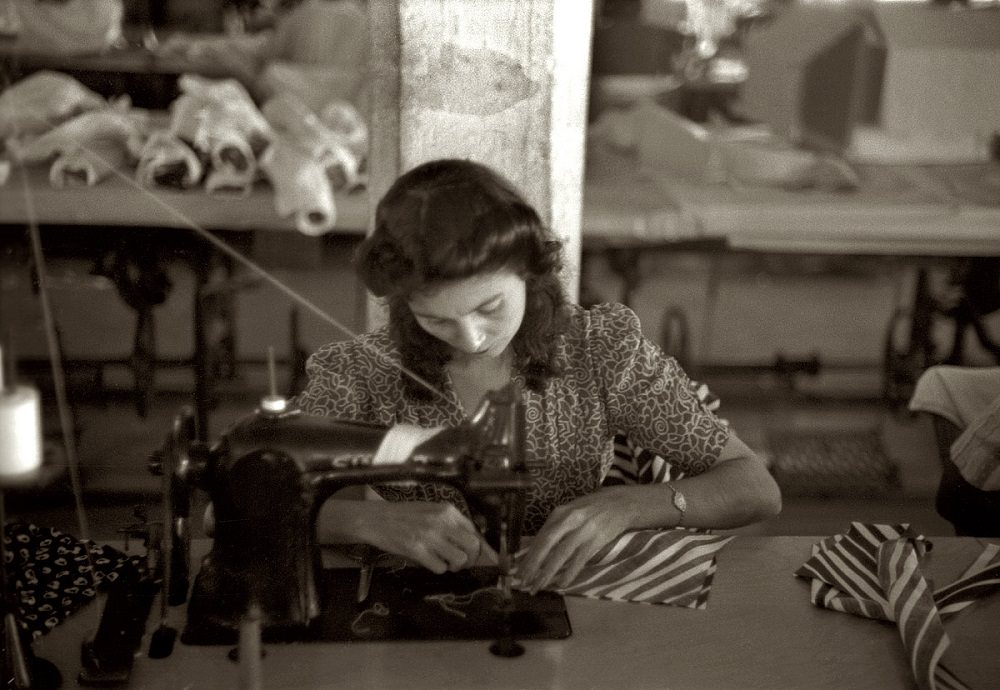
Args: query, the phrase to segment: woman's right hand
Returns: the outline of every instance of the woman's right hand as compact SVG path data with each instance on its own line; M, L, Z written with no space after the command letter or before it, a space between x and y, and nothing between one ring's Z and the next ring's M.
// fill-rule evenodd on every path
M497 555L473 523L451 503L408 501L350 501L330 500L325 506L320 518L327 528L320 531L330 535L330 527L336 532L334 541L352 541L370 544L384 551L411 560L438 574L479 565L496 565ZM338 529L330 520L342 523Z

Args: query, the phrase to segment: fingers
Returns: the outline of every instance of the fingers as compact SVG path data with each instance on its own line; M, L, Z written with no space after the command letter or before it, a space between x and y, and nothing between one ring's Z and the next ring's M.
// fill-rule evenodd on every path
M499 557L496 551L488 544L484 538L480 538L480 550L478 556L473 564L479 566L497 566L499 563Z
M446 538L431 539L414 549L414 555L419 563L436 574L441 574L447 571L456 571L466 566L470 561L470 555Z
M203 519L203 530L206 536L210 538L214 537L215 529L215 520L213 504L210 501L205 508Z
M543 567L546 572L555 573L576 548L575 542L563 543L564 537L576 529L575 521L562 507L555 509L533 540L527 554L518 567L518 574L522 582L531 590L532 584L545 585L549 579L541 577Z
M546 556L534 571L522 576L525 587L533 594L556 583L571 582L570 576L575 577L586 561L587 555L584 549L585 543L578 533L573 533L560 541L555 547L551 548ZM571 573L568 567L573 567L576 571ZM575 563L582 561L579 567L575 567Z
M446 571L457 571L475 564L482 552L482 537L471 521L452 504L425 504L419 515L413 515L404 528L401 524L401 547L410 553L416 561L433 572L440 574Z
M367 507L372 511L371 519L363 521L367 526L362 538L364 542L412 561L438 574L479 565L497 565L497 555L470 519L452 504L424 502L386 502Z

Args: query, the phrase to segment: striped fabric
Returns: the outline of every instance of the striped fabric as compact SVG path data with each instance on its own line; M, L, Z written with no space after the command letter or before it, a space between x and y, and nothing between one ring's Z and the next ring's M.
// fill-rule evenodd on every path
M942 663L950 642L941 620L962 610L981 597L1000 589L1000 545L988 543L974 561L955 582L933 591L921 571L921 559L932 546L924 537L914 534L907 525L866 524L854 522L846 533L827 538L814 546L811 558L796 571L795 575L811 579L811 600L815 605L856 615L896 622L915 679L923 690L956 690L968 687Z
M591 559L571 586L556 591L563 594L606 600L662 604L699 609L705 609L715 570L717 553L734 537L715 535L701 530L682 529L668 530L642 530L627 532L610 543ZM519 585L515 576L514 587Z
M571 586L558 591L563 594L610 600L662 604L701 609L705 608L716 566L716 554L733 538L714 535L707 531L681 528L672 530L644 530L628 532L609 544L591 559ZM605 486L663 483L682 478L684 474L667 460L653 452L636 445L623 433L614 437L614 461L603 482ZM691 389L707 409L717 413L721 400L712 394L705 384L690 381Z

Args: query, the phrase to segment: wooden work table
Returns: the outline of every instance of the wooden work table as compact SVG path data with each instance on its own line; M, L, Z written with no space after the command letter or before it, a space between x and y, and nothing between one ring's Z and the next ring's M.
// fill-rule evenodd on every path
M1000 256L1000 165L914 166L866 166L858 170L863 184L857 191L791 190L761 186L699 184L662 170L640 169L631 158L593 151L585 180L582 227L585 248L669 246L676 243L717 242L731 249L799 253L934 256ZM201 190L143 189L114 176L91 188L54 189L48 182L46 166L30 167L28 179L37 218L40 224L99 228L107 226L184 228L194 224L210 230L294 232L294 222L276 216L271 188L262 182L248 196L210 196ZM368 227L370 210L366 192L337 193L336 234L363 234ZM0 224L22 224L28 219L28 206L17 169L0 191Z
M775 537L739 536L722 550L706 610L566 598L573 632L567 640L525 641L526 654L510 660L490 655L487 641L322 643L269 644L263 662L264 688L407 688L536 688L577 690L583 688L751 688L870 689L916 688L895 625L816 608L809 601L809 581L793 576L820 537ZM228 647L177 645L168 659L147 659L148 633L133 671L130 687L148 689L213 689L237 687L237 666L227 659ZM1000 669L995 643L1000 630L1000 596L994 594L945 622L952 644L947 656L949 666L973 688L994 688ZM80 643L96 626L96 615L85 609L34 645L35 653L60 667L66 687L73 687L79 668ZM956 577L983 548L974 538L935 538L925 568L940 586ZM178 627L183 619L183 606L174 611ZM151 619L147 630L152 631L159 622Z

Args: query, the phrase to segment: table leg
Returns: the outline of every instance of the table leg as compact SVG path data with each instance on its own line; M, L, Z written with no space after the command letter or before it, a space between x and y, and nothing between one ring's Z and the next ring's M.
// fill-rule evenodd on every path
M196 432L196 438L201 441L207 441L209 437L209 421L210 389L208 359L208 343L205 312L205 293L211 271L211 253L207 251L197 253L192 263L195 279L192 310L193 315L194 345L193 364Z

